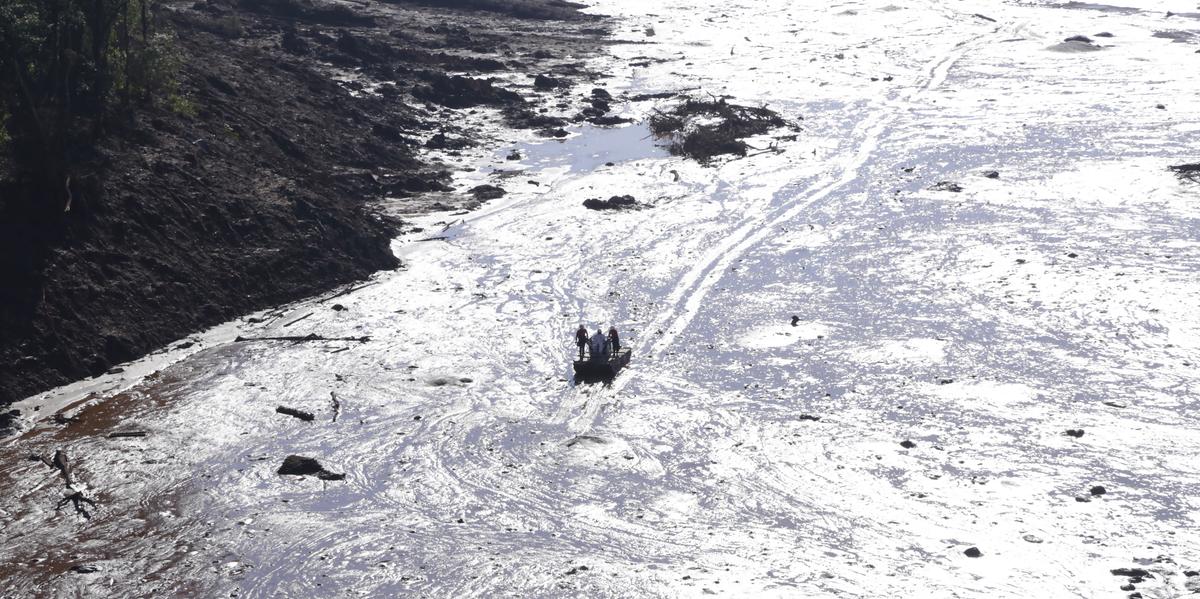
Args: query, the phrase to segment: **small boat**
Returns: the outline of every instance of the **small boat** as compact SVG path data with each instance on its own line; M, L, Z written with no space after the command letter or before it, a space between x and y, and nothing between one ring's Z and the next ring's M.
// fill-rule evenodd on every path
M601 358L581 360L574 361L574 371L577 379L584 380L608 380L614 378L620 369L628 365L632 351L626 347L618 351L609 353L606 360Z

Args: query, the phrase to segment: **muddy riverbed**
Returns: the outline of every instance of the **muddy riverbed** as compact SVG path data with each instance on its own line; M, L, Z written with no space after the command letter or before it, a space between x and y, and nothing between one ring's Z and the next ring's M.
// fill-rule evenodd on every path
M1167 166L1198 160L1200 47L1187 33L1200 30L1186 3L1078 4L869 0L814 7L774 0L750 2L596 0L593 11L617 16L619 43L599 63L621 128L573 125L563 141L497 130L509 143L464 152L456 186L499 185L508 193L476 210L435 212L392 243L404 267L351 288L232 322L114 374L34 397L16 405L42 417L0 447L1 594L8 596L663 596L1177 597L1200 590L1200 435L1196 416L1200 186L1177 177ZM792 125L750 139L746 157L719 156L707 164L670 154L649 135L646 119L677 100L644 95L680 91L774 109ZM572 332L580 324L620 327L634 361L611 385L575 385L571 375ZM313 457L342 480L276 474L288 455ZM96 505L73 503L53 456L58 449L70 456L75 489ZM633 195L637 209L590 211L584 200ZM337 341L234 340L312 335ZM313 414L311 422L275 412L279 405Z

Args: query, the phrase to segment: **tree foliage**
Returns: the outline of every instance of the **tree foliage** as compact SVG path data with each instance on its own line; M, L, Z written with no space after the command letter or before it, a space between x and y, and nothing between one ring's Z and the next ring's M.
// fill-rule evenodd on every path
M172 53L170 39L156 27L154 0L2 0L0 8L0 113L9 115L5 122L9 151L18 174L31 180L43 209L63 211L73 170L83 159L92 146L116 121L119 114L129 115L135 105L151 102L159 95L171 93L178 61Z

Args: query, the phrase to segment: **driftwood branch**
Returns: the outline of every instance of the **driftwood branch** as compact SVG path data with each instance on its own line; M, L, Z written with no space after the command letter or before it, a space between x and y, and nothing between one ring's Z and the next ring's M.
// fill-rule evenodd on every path
M325 337L314 334L310 334L305 336L279 336L257 337L247 337L239 336L235 338L234 342L278 341L299 342L340 341L365 343L370 340L370 336L354 337Z
M335 392L331 391L331 400L333 408L333 415L332 422L336 423L340 412L341 404Z
M304 421L310 421L314 420L314 415L310 413L284 406L278 406L275 412L294 417Z
M313 312L310 312L302 316L283 325L284 328L288 327L301 321L304 320L313 315Z

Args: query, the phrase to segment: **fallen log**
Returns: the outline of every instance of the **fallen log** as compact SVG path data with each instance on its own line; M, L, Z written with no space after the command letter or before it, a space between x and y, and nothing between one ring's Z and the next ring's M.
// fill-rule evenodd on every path
M303 316L289 322L283 325L284 328L290 327L290 326L299 322L313 315L313 312L309 312Z
M313 414L284 406L278 406L275 412L294 417L304 421L311 421L315 418Z
M247 337L239 336L235 338L234 342L250 342L273 341L304 342L331 341L340 341L366 343L370 340L370 336L354 337L326 337L314 334L302 336L279 336L257 337Z
M108 438L135 438L144 437L148 434L146 431L136 430L132 430L128 431L119 431L113 432L108 435Z

